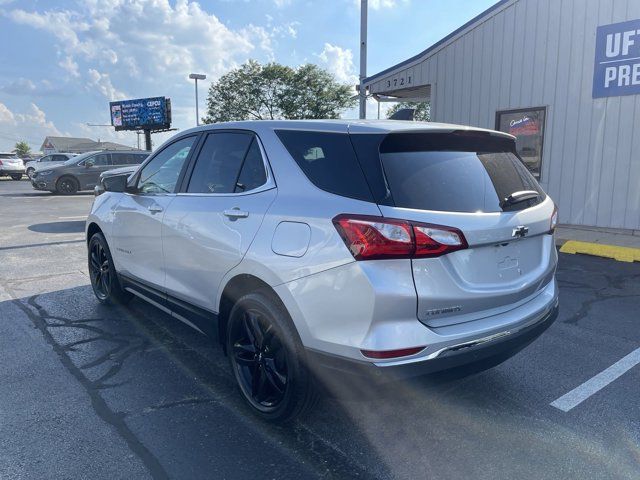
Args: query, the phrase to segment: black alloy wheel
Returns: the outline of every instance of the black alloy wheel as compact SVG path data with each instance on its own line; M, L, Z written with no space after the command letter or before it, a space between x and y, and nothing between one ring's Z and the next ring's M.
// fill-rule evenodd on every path
M232 335L232 355L241 389L247 398L256 409L265 412L271 412L278 408L285 396L288 383L286 352L282 343L276 334L274 326L267 321L259 310L245 310L241 321L235 323Z
M90 277L93 289L96 296L100 301L105 301L109 298L111 291L111 273L110 263L104 247L100 242L96 241L90 246L89 257L89 267Z
M77 193L79 188L78 183L74 178L70 177L62 177L57 183L57 191L65 195L71 195Z
M91 237L88 247L88 266L92 288L97 299L104 304L111 304L116 303L125 304L133 298L133 294L123 289L120 283L107 242L101 233L96 233Z
M315 404L318 398L318 390L315 386L315 378L308 369L305 350L295 327L286 309L274 292L260 290L245 295L237 300L230 312L226 334L226 349L232 369L242 395L256 414L265 420L275 422L285 422L306 414Z

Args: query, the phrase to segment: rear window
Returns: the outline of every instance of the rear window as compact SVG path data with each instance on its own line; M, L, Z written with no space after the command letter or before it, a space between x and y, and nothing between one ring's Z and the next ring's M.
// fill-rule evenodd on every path
M379 156L393 204L398 207L427 210L462 212L494 212L520 210L541 202L546 197L537 182L514 152L514 142L510 139L496 137L480 133L456 132L444 134L407 133L388 135L382 138L379 147ZM533 190L541 194L536 198L502 207L503 200L511 194L522 190Z
M373 202L373 197L354 151L348 134L307 131L285 130L278 130L277 134L283 144L310 181L319 188L328 192L343 196L365 201Z

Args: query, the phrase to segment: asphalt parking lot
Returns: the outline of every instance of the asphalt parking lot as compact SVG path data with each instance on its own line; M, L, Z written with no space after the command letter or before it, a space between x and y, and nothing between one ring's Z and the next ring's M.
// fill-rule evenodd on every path
M163 313L135 299L126 309L101 307L91 293L85 260L84 221L92 201L91 193L64 197L33 191L29 183L0 179L0 429L0 478L214 478L218 479L351 478L477 478L481 479L524 478L640 478L640 366L633 361L640 346L640 265L584 256L561 255L558 278L562 292L559 321L525 351L495 369L464 379L425 378L382 388L356 383L323 398L311 416L287 428L258 422L242 404L220 347Z

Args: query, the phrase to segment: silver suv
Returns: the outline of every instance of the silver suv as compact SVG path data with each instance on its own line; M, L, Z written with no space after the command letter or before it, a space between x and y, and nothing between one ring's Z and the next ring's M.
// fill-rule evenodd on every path
M502 133L452 125L382 121L262 121L209 125L183 132L161 146L134 175L116 175L104 179L105 194L96 197L86 226L89 270L93 290L100 303L125 302L137 296L201 332L221 341L241 392L253 409L266 419L285 421L312 406L319 384L337 376L348 380L352 374L385 380L455 368L483 369L500 363L537 338L557 317L558 291L554 276L557 260L553 234L558 217L553 201L546 195L515 153L514 137Z

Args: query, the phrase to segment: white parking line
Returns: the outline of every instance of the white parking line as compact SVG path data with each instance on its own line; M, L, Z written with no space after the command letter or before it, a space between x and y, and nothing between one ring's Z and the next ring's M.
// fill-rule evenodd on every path
M629 370L640 363L640 347L627 355L603 371L561 397L549 404L565 412L569 411L612 382Z

